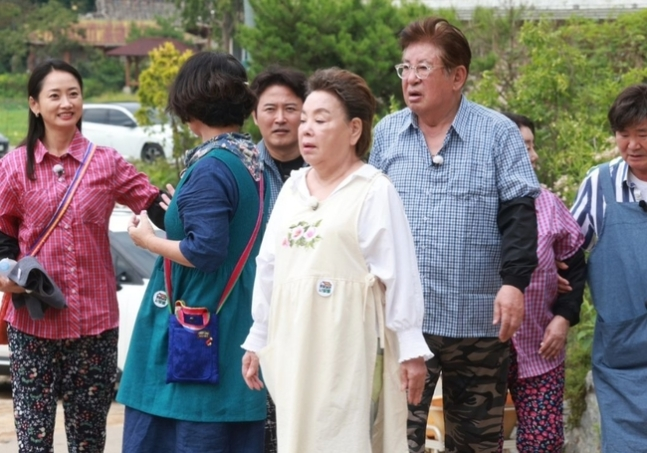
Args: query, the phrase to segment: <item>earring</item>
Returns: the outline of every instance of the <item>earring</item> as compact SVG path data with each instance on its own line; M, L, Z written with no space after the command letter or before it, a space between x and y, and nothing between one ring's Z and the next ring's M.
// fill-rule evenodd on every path
M39 113L35 113L35 117L37 118L41 115Z

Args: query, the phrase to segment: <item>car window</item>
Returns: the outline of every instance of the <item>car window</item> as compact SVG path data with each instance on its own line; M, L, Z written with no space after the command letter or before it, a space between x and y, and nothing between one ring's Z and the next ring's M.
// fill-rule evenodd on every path
M136 125L131 117L130 117L125 113L119 110L110 110L108 117L108 124L118 126L122 126L131 127Z
M83 122L89 122L103 124L108 124L108 110L101 108L94 108L90 109L85 109L83 115Z

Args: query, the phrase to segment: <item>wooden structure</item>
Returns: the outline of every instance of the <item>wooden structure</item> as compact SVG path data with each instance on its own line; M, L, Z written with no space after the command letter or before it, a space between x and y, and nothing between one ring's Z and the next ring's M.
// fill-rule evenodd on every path
M150 37L138 39L130 43L113 49L105 54L109 56L122 57L125 59L125 87L132 88L137 87L141 61L149 56L150 51L159 47L168 41L181 53L188 50L195 51L195 49L179 41L170 38Z

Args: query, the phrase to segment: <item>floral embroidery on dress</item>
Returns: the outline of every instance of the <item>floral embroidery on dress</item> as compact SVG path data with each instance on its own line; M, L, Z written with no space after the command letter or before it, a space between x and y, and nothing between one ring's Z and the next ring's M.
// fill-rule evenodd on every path
M300 221L294 225L290 226L287 235L282 242L282 247L300 247L313 248L317 242L321 240L318 230L321 220L319 220L312 224L304 221Z

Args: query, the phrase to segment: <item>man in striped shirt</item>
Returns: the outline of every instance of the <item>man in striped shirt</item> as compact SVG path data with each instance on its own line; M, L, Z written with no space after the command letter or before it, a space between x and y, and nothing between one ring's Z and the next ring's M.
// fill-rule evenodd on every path
M588 280L597 314L592 355L594 384L601 415L602 452L647 452L647 393L644 389L647 375L647 217L647 83L627 87L615 100L609 112L608 117L621 157L592 169L582 184L572 211L585 236L584 246L591 251L588 263Z

